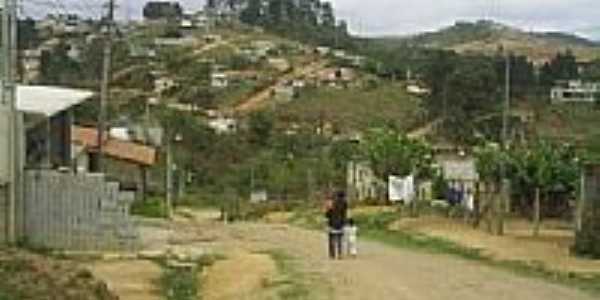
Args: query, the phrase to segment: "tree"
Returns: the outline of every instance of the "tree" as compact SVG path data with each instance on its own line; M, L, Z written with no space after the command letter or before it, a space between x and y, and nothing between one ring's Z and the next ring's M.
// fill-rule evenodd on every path
M600 81L600 60L595 60L585 69L582 75L582 79L589 81L593 81L597 82Z
M255 25L259 25L262 21L261 17L262 17L262 0L248 0L247 8L243 10L240 15L240 20L245 23Z
M380 129L371 129L367 134L363 143L362 150L365 156L369 161L374 172L379 178L383 178L387 182L389 176L393 175L403 177L414 175L418 179L431 175L432 155L430 147L421 141L412 140L394 130L378 128Z
M572 51L569 49L564 52L565 53L560 52L548 63L543 66L541 70L540 77L540 83L547 87L551 86L555 81L560 80L564 80L579 79L579 71L576 58Z
M533 221L534 221L533 232L534 236L539 235L541 220L541 210L544 199L541 197L547 197L549 193L556 189L560 188L568 190L575 190L580 172L580 167L576 158L576 154L574 150L571 146L552 143L545 141L540 141L526 147L522 147L513 151L512 156L514 174L513 180L521 183L526 187L533 190L535 195Z
M489 144L476 150L476 168L479 175L485 186L485 190L487 197L488 210L492 213L492 219L494 219L496 224L495 228L489 227L488 229L498 235L502 235L504 230L503 208L500 199L494 197L499 193L502 182L511 166L511 157L507 151L503 150L496 144Z
M482 57L469 57L463 62L458 64L447 80L446 93L446 100L444 104L445 118L444 128L448 136L452 139L463 144L470 144L474 142L474 127L476 119L482 115L493 111L497 108L498 100L498 79L491 61Z
M183 14L183 10L181 6L178 2L168 2L152 1L145 4L143 11L143 15L145 19L153 20L162 19L176 19L180 18Z
M250 143L261 146L265 146L269 145L273 133L274 127L274 121L273 116L268 112L264 111L260 111L254 113L250 115L248 125L248 136Z

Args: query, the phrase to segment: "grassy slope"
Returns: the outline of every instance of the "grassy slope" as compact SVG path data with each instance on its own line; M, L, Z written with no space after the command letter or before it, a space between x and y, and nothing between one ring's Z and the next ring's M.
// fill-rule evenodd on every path
M554 32L546 33L532 33L494 23L484 22L476 23L461 23L433 32L425 33L405 39L387 39L387 43L395 44L408 42L414 44L437 48L453 49L461 53L467 53L472 52L493 55L497 53L499 45L517 54L526 55L536 62L542 62L551 58L559 51L571 49L579 59L586 60L600 58L600 46L571 34Z
M381 83L381 85L373 89L343 89L321 88L311 91L303 92L298 99L288 104L280 106L278 113L279 117L315 125L320 115L342 129L364 129L371 126L380 126L386 124L394 124L404 130L413 129L418 122L417 117L421 111L419 99L407 95L403 84L393 84Z
M578 105L546 105L537 107L538 116L535 127L538 134L541 137L555 138L570 142L574 142L586 149L593 158L600 158L600 108L589 104L580 104Z

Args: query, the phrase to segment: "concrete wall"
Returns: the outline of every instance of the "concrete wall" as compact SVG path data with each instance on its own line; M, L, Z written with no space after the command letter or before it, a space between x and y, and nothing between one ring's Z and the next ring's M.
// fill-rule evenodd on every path
M23 237L31 246L56 249L83 251L132 251L137 248L139 240L139 233L134 221L129 214L129 208L135 197L133 193L120 191L119 183L107 182L104 175L94 174L76 174L62 173L46 170L25 171L24 178L25 190L23 211L19 215L23 217L24 230Z

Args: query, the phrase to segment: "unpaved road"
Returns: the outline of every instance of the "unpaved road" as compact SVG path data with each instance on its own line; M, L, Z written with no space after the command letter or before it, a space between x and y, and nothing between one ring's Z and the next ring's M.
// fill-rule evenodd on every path
M444 300L451 299L472 300L521 300L561 300L566 299L591 300L596 298L579 291L537 279L521 277L517 275L451 256L427 254L409 250L393 248L374 242L360 240L360 257L354 260L330 261L325 254L325 235L319 232L305 230L285 225L244 223L232 225L224 225L214 222L203 221L198 218L188 224L180 223L177 232L185 232L185 237L195 240L202 236L209 236L212 240L211 245L225 254L229 251L247 251L251 253L270 251L281 251L295 258L302 273L307 274L306 279L312 293L308 299L361 300L373 299ZM244 299L243 295L230 295L229 299ZM179 243L185 243L184 239L179 239ZM237 276L247 276L244 272Z
M323 68L326 64L322 61L316 61L305 66L298 68L290 73L284 75L280 78L272 85L258 92L249 98L244 101L234 109L235 112L240 113L246 113L254 111L263 107L277 86L287 81L313 73Z

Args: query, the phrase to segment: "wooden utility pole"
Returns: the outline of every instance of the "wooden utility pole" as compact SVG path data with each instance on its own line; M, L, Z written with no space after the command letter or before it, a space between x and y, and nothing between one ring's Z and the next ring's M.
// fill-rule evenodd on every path
M5 219L6 233L5 231L6 242L13 244L17 241L16 209L19 198L20 184L20 157L22 151L18 148L21 143L17 132L18 128L18 120L16 102L16 57L17 13L16 0L2 0L2 15L1 32L2 36L1 45L1 51L2 59L0 77L1 75L0 108L0 126L5 128L0 128L0 169L0 193L6 192L5 196L0 194L0 199L5 197L6 201Z
M500 195L496 201L495 212L497 219L496 235L504 235L504 215L510 203L510 182L507 176L507 169L506 162L502 162L502 173ZM505 96L503 110L502 135L502 147L504 151L507 151L509 146L509 128L510 102L511 60L511 56L509 52L506 52L505 57Z
M100 93L100 103L97 128L98 133L97 136L97 147L98 145L95 169L92 171L100 172L104 172L103 159L103 149L104 137L106 129L106 113L109 94L112 53L112 49L114 26L114 22L115 0L109 0L108 5L108 13L104 20L104 25L105 35L103 55L103 66Z

